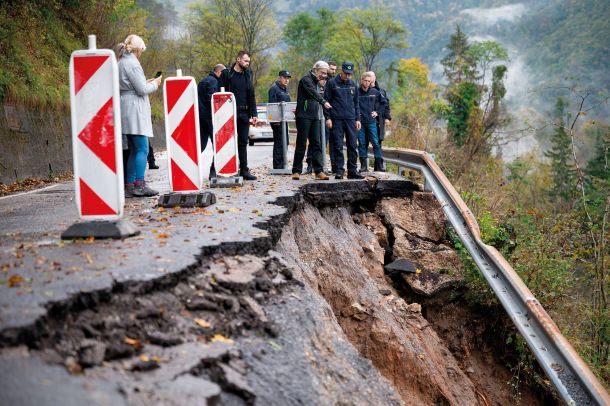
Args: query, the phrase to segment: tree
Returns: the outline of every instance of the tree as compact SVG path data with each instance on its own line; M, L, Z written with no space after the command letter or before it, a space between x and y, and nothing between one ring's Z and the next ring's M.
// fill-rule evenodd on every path
M396 65L395 71L396 75L396 86L392 94L393 126L396 130L396 136L392 137L397 140L404 134L409 138L399 145L415 149L429 150L431 138L435 129L433 123L437 115L433 112L436 101L437 86L429 81L429 68L417 58L409 59L400 59Z
M507 124L510 118L506 113L503 103L506 92L504 81L507 71L507 67L499 62L509 59L507 53L501 45L494 41L477 42L470 44L465 33L457 26L456 31L451 37L448 46L449 52L442 62L448 82L446 96L449 103L449 108L446 116L448 133L457 146L461 148L464 154L463 161L463 166L458 173L463 173L464 169L472 162L473 158L480 154L489 154L495 140L493 139L497 129ZM491 84L486 81L487 73L491 68Z
M549 193L552 198L559 199L564 203L569 203L573 200L575 192L576 178L573 162L571 148L571 140L566 131L566 104L562 97L558 98L555 106L554 119L555 128L551 138L551 148L543 154L550 159L551 173L553 181L553 185ZM568 115L567 120L570 120Z
M470 46L466 35L457 24L455 33L451 35L449 44L447 46L449 52L441 61L444 70L444 74L451 84L459 85L464 80L475 81L476 61L472 52L469 52Z
M371 9L353 9L339 19L338 29L334 31L329 44L329 49L335 59L349 59L356 63L359 68L368 71L376 68L381 51L391 49L399 51L408 47L406 39L407 31L403 24L398 20L394 18L390 9L378 7Z
M292 72L294 78L299 78L305 74L316 61L320 59L331 59L327 47L329 39L328 28L336 24L336 20L332 11L326 8L322 8L317 10L315 15L305 12L298 13L290 17L287 21L283 31L283 38L287 46L287 50L279 53L279 59L283 68L287 69Z

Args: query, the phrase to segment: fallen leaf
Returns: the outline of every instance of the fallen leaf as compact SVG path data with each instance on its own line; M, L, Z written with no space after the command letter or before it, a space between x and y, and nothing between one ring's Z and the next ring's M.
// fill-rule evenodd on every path
M146 355L143 354L139 356L139 359L143 362L148 362L150 359L151 358Z
M229 212L240 212L241 210L241 209L233 207L231 207L230 209L229 207Z
M234 343L233 340L230 339L222 335L218 334L215 334L211 339L212 342L219 342L228 344L232 344Z
M282 348L283 347L272 340L270 340L268 341L269 345L270 345L274 348L278 350L281 350Z
M417 268L416 269L415 273L418 274L420 274L422 272L421 269Z
M202 319L198 318L193 320L195 321L195 323L201 327L204 328L210 328L212 327L211 323L208 322Z
M163 234L159 234L155 236L155 238L160 239L164 239L169 238L169 235L164 233Z
M125 343L134 347L139 348L141 347L141 341L138 339L134 339L126 336L124 339L124 341Z
M167 210L163 207L159 207L158 210L158 212L164 212Z
M83 255L85 258L87 263L89 264L93 264L93 262L94 262L92 257L91 254L87 253L83 253Z
M12 275L8 280L8 285L10 288L18 286L18 285L24 281L23 277L22 277L19 275Z

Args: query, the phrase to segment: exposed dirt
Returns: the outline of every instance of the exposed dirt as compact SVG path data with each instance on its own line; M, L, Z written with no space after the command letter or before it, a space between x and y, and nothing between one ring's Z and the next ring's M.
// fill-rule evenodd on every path
M443 304L463 289L459 258L444 239L445 233L444 216L439 206L429 193L416 192L409 198L384 198L376 202L356 202L350 207L324 207L319 209L307 204L293 215L283 233L278 250L291 263L299 269L295 274L297 279L302 278L327 301L344 333L361 355L371 360L383 375L390 380L406 404L513 404L517 400L530 404L554 403L554 399L541 391L526 386L524 382L515 381L506 363L506 356L497 350L506 349L497 331L507 331L506 320L498 312L471 314L472 309L461 300ZM417 273L385 276L384 263L401 258L413 261ZM443 298L434 303L434 297ZM423 315L421 302L425 307Z

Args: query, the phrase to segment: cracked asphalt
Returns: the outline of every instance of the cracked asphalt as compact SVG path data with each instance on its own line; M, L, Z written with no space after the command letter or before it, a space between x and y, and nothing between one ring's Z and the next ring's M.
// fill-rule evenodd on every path
M123 240L61 241L60 234L77 219L72 182L65 183L37 192L15 196L0 200L0 309L0 330L6 338L6 332L32 324L41 317L54 302L64 301L78 293L110 289L117 283L148 281L179 271L196 264L203 247L217 247L224 243L252 242L260 238L269 237L269 232L255 226L273 216L284 214L286 209L273 203L279 196L292 196L305 181L293 181L285 177L268 175L271 144L258 144L249 148L250 165L259 177L259 181L247 182L243 187L207 189L207 180L203 189L212 191L217 196L217 203L207 208L184 208L160 209L156 207L157 198L126 199L124 219L132 221L142 233L138 236ZM157 160L160 170L147 170L147 182L162 193L170 191L167 176L167 160L163 156Z

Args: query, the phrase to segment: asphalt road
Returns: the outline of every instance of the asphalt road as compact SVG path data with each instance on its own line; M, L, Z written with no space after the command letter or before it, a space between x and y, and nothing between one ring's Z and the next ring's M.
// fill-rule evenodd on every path
M250 166L259 177L258 181L248 182L242 187L227 189L210 189L217 197L217 203L207 208L180 208L161 210L156 207L157 198L126 199L124 218L133 222L141 231L141 235L124 240L62 241L59 235L77 219L72 183L61 183L37 191L0 198L0 332L30 325L45 314L50 304L67 299L77 293L109 289L116 283L156 279L161 275L177 272L195 263L203 247L214 247L226 242L247 242L269 234L265 230L258 228L254 224L284 212L285 208L271 203L279 196L291 196L304 181L292 181L286 177L268 175L272 144L266 143L249 147ZM162 153L158 161L160 170L147 170L147 182L162 193L170 191L167 176L167 161ZM205 152L204 174L207 179L211 156Z

